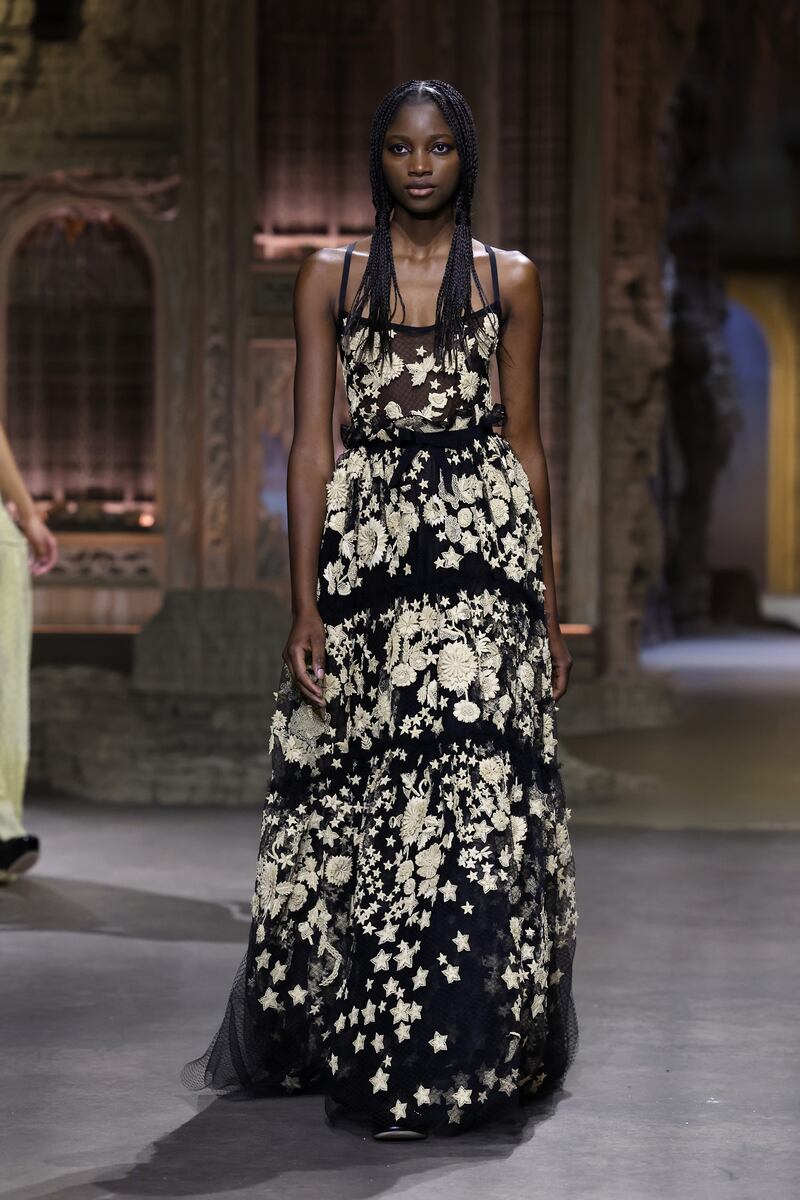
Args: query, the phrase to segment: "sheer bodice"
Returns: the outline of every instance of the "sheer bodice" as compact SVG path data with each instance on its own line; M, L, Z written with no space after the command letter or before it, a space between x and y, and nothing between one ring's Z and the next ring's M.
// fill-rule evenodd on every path
M360 317L358 330L348 336L343 336L344 325L349 315L343 308L353 243L347 249L339 298L338 341L351 420L348 431L363 436L379 436L382 429L391 434L393 426L423 431L456 430L474 426L493 409L490 373L491 359L497 348L502 317L498 288L496 262L493 249L487 246L491 261L494 299L474 314L480 320L477 333L467 337L467 351L457 351L454 361L435 363L433 352L435 326L415 326L390 323L391 353L383 365L378 364L377 337L368 346L369 334L367 319Z

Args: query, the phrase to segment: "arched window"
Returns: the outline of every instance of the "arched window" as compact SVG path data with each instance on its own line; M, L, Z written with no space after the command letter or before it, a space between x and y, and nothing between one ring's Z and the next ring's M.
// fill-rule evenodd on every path
M10 441L34 498L47 504L49 523L55 528L85 530L145 529L155 523L154 339L153 279L149 261L138 239L108 211L85 212L63 208L40 220L18 244L11 264L7 315L8 375L7 425Z

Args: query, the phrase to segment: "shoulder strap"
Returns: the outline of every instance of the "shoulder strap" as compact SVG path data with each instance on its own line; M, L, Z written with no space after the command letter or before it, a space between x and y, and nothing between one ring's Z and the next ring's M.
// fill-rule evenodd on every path
M344 261L340 287L339 296L339 307L338 312L340 320L344 313L344 308L347 284L349 273L352 254L356 243L353 241L347 246Z
M499 290L499 284L495 252L493 247L486 243L484 245L490 260L493 294L493 301L498 311L498 317L501 317L501 306Z

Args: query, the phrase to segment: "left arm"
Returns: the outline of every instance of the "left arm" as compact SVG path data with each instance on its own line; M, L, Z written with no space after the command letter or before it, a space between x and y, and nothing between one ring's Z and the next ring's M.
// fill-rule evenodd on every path
M498 252L503 306L507 317L501 337L498 365L502 401L506 409L507 419L502 431L525 470L534 496L542 531L542 569L546 598L546 622L553 669L553 699L557 701L565 692L573 661L560 629L552 548L550 490L547 466L540 428L539 365L543 323L542 291L538 269L532 261L519 252Z

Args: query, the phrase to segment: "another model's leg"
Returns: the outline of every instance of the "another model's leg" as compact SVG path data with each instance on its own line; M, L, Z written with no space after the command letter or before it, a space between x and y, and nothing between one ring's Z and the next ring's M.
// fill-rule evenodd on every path
M32 604L27 543L0 504L0 883L32 866L38 854L38 841L27 834L23 822L23 799L29 752L29 681Z

